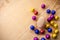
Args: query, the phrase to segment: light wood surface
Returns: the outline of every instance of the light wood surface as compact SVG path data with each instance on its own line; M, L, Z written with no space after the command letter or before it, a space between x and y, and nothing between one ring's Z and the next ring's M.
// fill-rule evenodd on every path
M57 14L60 18L60 2L56 0L12 0L14 1L11 0L11 2L4 6L0 11L0 30L1 32L0 33L1 37L0 35L1 40L33 40L33 38L37 36L39 39L43 36L45 35L37 35L32 31L29 29L29 27L31 24L36 25L36 21L34 21L30 18L34 15L33 14L30 10L31 8L35 8L39 13L39 14L38 18L39 17L41 16L39 15L43 13L47 15L45 11L46 11L47 8L50 8L52 11L52 9L56 10L56 16ZM46 4L46 9L41 9L40 5L43 3ZM59 35L57 39L49 39L52 40L60 40L59 36L60 38L60 33L59 34ZM60 19L55 23L58 23L59 27L60 28ZM59 28L59 32L60 30ZM44 16L44 15L43 14L43 16Z

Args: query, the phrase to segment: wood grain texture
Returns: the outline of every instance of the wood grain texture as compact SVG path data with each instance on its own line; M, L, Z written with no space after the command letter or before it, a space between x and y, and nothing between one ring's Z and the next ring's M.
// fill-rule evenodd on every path
M45 11L46 11L47 8L50 8L52 10L53 9L57 11L56 15L58 15L60 17L60 5L57 0L53 0L53 1L52 0L49 0L47 1L47 0L15 0L13 1L7 5L3 7L3 8L0 10L0 30L1 31L0 34L1 34L1 40L33 40L33 37L37 36L38 38L41 38L42 37L42 35L37 35L33 31L30 30L29 27L31 24L36 25L36 22L34 21L31 18L33 16L33 13L32 12L30 12L30 10L31 8L35 8L39 13L38 19L40 17L40 14L42 14L43 13L47 15ZM46 4L46 9L41 9L40 5L41 5L42 3L45 3ZM59 35L57 39L50 39L50 40L60 40L59 36L60 37L60 32ZM57 22L59 26L59 28L60 28L60 19ZM59 30L60 31L60 29ZM44 16L44 15L43 15ZM43 36L44 36L44 35Z

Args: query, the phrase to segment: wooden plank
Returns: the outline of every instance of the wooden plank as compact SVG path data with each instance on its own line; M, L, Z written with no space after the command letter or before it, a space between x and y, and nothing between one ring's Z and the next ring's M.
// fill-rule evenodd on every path
M0 30L1 31L1 38L2 38L2 40L33 40L33 38L37 36L38 38L41 38L43 36L44 37L44 35L37 35L34 32L29 29L29 27L31 24L36 25L36 21L34 21L31 18L33 16L33 13L32 12L30 12L30 10L31 8L35 8L39 12L39 14L42 14L43 13L47 15L45 11L46 11L46 9L50 8L52 10L53 9L57 11L56 15L60 16L60 9L58 7L60 7L60 6L59 6L60 4L58 5L55 0L52 1L52 0L49 0L47 1L47 0L18 0L18 1L13 1L7 5L2 8L0 12L0 27L2 28ZM40 6L42 3L45 3L46 4L46 9L42 9ZM57 21L58 25L59 25L59 28L60 28L60 25L59 24L60 24L60 18L59 21ZM59 33L59 37L56 40L60 40L60 38L59 37L60 37L60 33ZM38 17L40 17L40 15ZM51 40L53 40L52 38ZM60 31L60 29L59 30ZM57 8L58 8L58 9ZM43 15L44 16L44 15Z

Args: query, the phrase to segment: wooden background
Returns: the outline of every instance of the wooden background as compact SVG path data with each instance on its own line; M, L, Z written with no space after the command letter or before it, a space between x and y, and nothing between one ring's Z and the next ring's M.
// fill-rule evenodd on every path
M47 15L45 11L46 11L47 8L50 8L52 11L52 9L56 10L56 16L57 14L60 18L60 2L59 3L60 0L9 0L8 4L5 4L0 10L0 36L1 40L33 40L34 37L38 37L39 39L43 36L45 35L37 35L32 31L29 29L29 27L31 24L36 25L36 21L34 21L30 18L34 15L33 14L30 10L31 8L35 8L39 13L40 14L44 13L45 14ZM41 9L40 5L43 3L46 4L46 9ZM49 39L52 40L60 40L59 36L60 38L60 33L59 34L59 35L57 39ZM57 22L59 26L59 27L60 28L60 19L57 21ZM59 29L59 32L60 30L60 29ZM39 16L40 16L40 15L39 14ZM43 14L43 16L44 16L44 15Z

